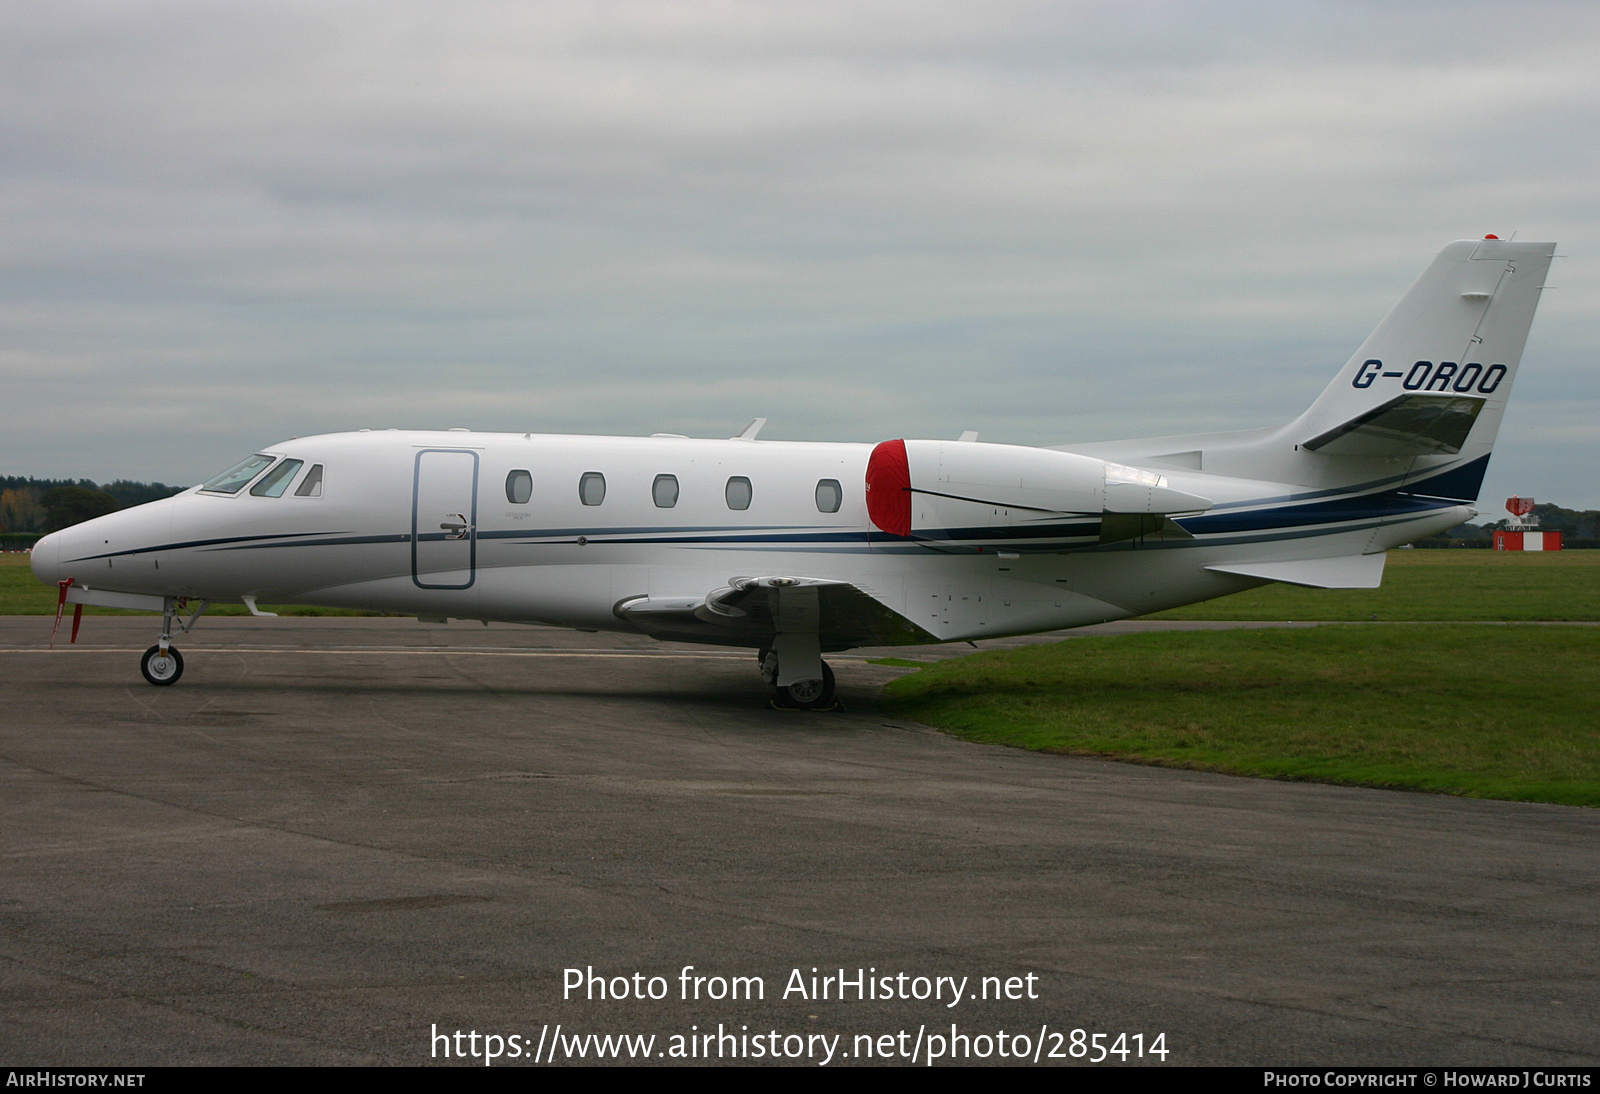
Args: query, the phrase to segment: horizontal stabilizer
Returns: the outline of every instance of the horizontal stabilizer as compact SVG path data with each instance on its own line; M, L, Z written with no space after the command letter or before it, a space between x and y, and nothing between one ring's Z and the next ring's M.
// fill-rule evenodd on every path
M1207 565L1207 570L1316 588L1376 588L1380 586L1386 558L1385 553L1289 561Z
M1459 453L1485 403L1484 398L1452 395L1405 394L1398 396L1303 443L1304 448L1332 455L1393 457L1397 456Z

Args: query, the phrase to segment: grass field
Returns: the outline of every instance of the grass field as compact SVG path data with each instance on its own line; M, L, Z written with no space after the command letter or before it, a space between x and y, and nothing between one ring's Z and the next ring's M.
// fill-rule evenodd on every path
M1479 621L1600 621L1600 549L1542 553L1403 549L1389 552L1382 587L1374 590L1319 590L1276 584L1150 616L1154 619L1203 620L1372 620Z
M891 683L885 693L891 713L937 726L969 740L1238 774L1429 790L1461 795L1600 806L1600 627L1347 625L1307 629L1167 633L1080 639L941 662Z

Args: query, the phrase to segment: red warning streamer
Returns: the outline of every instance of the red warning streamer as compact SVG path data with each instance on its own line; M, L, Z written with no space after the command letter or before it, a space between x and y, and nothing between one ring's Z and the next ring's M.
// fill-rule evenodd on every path
M69 588L74 584L75 579L70 577L58 582L59 590L57 611L50 646L52 650L60 626ZM74 603L73 624L71 634L71 642L75 644L80 626L83 606L81 603Z

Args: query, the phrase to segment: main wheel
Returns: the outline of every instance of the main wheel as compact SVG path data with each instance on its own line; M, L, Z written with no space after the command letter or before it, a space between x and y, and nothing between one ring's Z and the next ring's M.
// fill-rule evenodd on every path
M182 655L176 648L169 646L165 655L162 655L160 646L156 645L147 650L141 660L140 666L142 674L149 684L159 686L172 685L181 677L184 665Z
M824 661L822 665L823 677L819 680L808 680L777 688L778 697L784 704L806 710L812 710L831 706L835 700L835 677L830 667Z

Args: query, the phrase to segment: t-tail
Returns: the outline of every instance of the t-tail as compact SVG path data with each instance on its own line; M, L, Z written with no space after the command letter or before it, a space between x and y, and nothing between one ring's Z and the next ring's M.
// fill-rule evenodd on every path
M1555 247L1554 243L1485 239L1453 242L1444 248L1305 413L1283 427L1059 447L1132 464L1299 485L1324 493L1402 492L1469 504L1476 501Z
M1470 502L1476 501L1555 247L1554 243L1509 241L1488 237L1447 244L1308 410L1285 429L1299 449L1334 459L1324 466L1338 479L1338 465L1349 463L1352 481L1370 474L1369 460L1405 461L1406 492Z
M1383 552L1471 520L1555 245L1488 238L1447 244L1306 412L1283 427L1072 446L1063 449L1172 474L1172 486L1217 500L1211 511L1175 520L1202 545L1230 552L1207 570L1326 587L1372 587L1381 577Z

